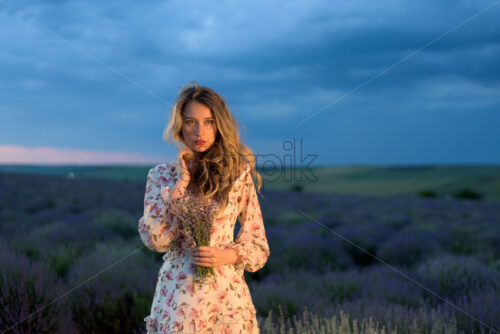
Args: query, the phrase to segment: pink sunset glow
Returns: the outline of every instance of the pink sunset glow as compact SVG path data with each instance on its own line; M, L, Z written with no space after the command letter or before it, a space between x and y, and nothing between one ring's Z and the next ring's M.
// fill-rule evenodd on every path
M109 152L70 149L46 147L31 147L11 145L0 145L0 164L19 164L42 165L63 165L67 164L86 165L135 164L153 164L165 161L165 157L140 155L131 153Z

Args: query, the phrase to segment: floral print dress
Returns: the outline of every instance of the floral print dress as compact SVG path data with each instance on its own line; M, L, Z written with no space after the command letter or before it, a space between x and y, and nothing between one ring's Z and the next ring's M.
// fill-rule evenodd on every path
M217 214L213 223L210 246L222 249L232 248L238 250L240 258L237 264L222 265L214 268L215 276L206 278L202 286L192 284L193 275L197 275L195 265L191 259L191 249L196 246L194 240L185 233L171 210L173 203L170 195L175 186L181 166L178 158L173 162L160 164L150 169L147 178L144 202L144 215L139 219L138 230L143 243L153 251L165 253L158 277L150 314L145 318L147 333L222 333L226 334L259 333L255 310L248 287L244 278L244 270L255 272L264 266L270 254L261 211L248 163L245 164L239 177L235 182L229 197L229 203L225 209ZM235 241L233 241L236 218L240 222L241 227Z

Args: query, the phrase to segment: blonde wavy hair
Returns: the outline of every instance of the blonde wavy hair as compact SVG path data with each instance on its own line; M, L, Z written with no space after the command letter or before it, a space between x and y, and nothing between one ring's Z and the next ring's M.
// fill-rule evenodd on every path
M219 204L221 209L225 208L229 201L229 194L234 183L241 174L243 165L247 162L250 166L250 173L256 178L257 190L259 194L262 183L262 178L255 168L255 156L252 150L241 142L237 121L231 113L223 98L210 88L202 86L194 81L189 81L181 90L171 109L170 116L163 134L163 139L170 142L181 150L189 148L182 137L182 126L184 111L187 104L192 101L196 101L211 110L217 126L217 132L215 140L212 146L204 152L195 152L197 164L196 172L191 177L187 188L194 188L194 193L198 193L204 198L214 198Z

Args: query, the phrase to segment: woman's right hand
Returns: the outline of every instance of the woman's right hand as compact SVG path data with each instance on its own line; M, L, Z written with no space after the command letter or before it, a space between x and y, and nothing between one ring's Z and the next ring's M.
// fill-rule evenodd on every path
M189 170L187 166L187 162L191 160L193 156L190 150L186 149L184 149L178 153L178 159L180 160L181 164L181 170L179 174L182 180L189 182L190 178L190 175Z

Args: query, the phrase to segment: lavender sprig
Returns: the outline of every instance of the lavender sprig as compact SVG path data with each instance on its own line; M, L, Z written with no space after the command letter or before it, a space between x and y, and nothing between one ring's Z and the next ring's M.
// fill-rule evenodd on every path
M212 224L217 212L217 205L214 200L210 201L206 198L195 196L189 193L175 199L172 208L174 214L182 224L181 230L184 230L195 242L196 246L210 246L210 236L212 232ZM195 286L195 281L198 281L201 285L206 277L214 276L214 271L212 267L207 267L196 265L196 269L198 276L196 280L193 276L193 289Z

